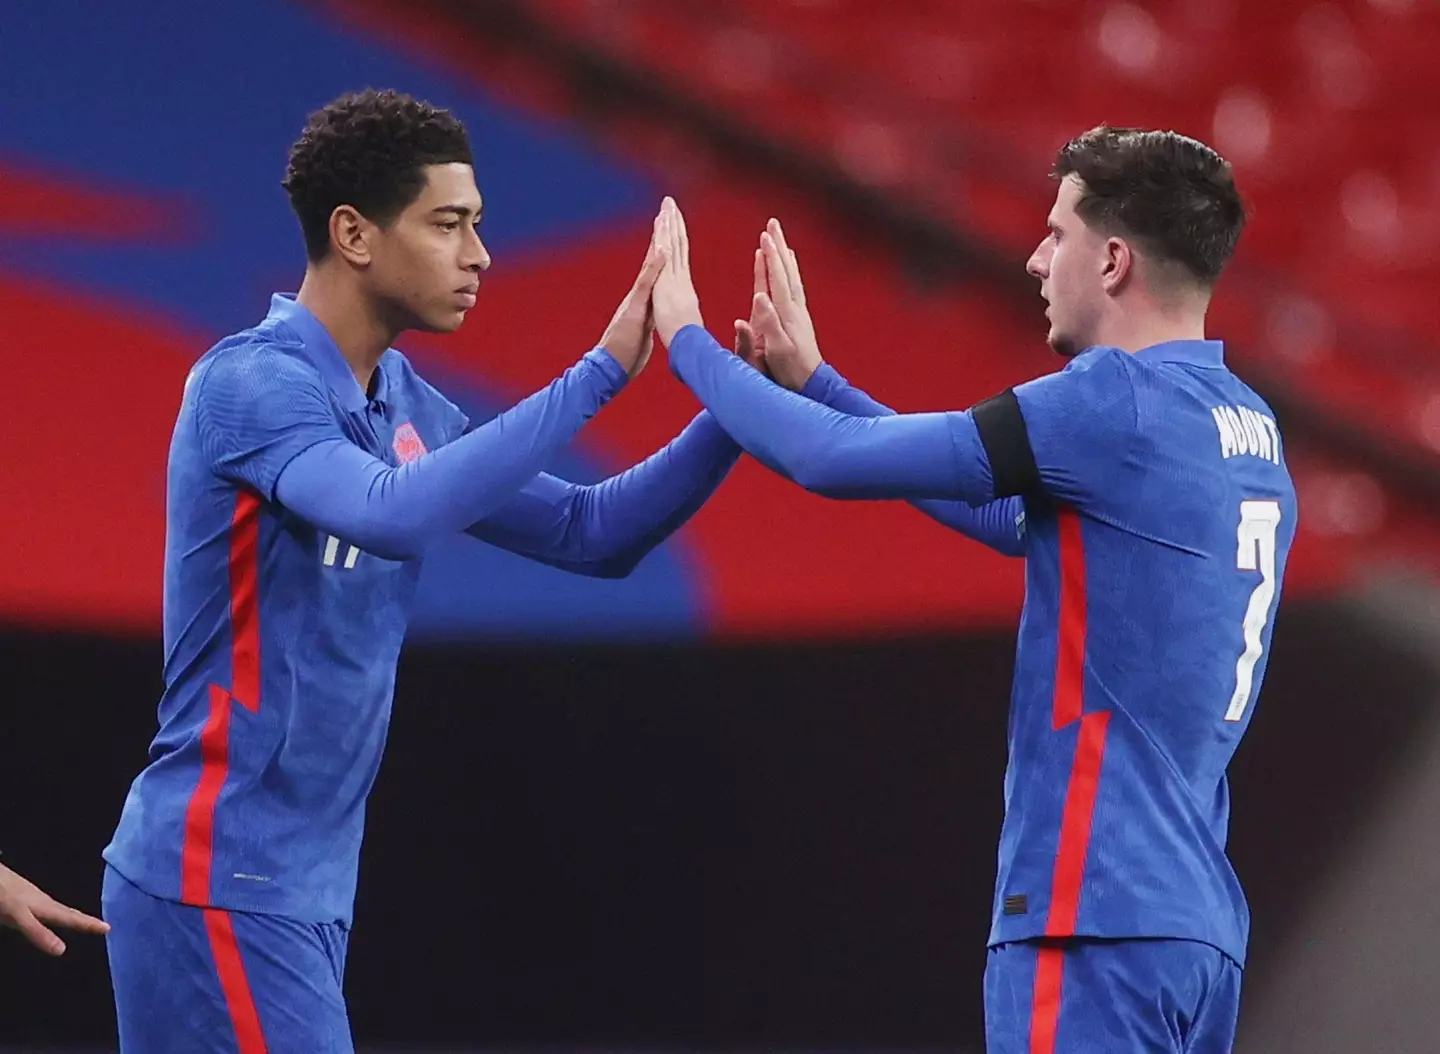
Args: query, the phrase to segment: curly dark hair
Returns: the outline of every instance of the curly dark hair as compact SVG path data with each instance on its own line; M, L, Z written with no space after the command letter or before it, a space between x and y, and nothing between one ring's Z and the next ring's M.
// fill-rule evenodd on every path
M385 226L418 197L425 184L424 166L457 162L473 165L467 131L453 113L394 90L370 90L344 95L312 114L290 152L283 184L301 224L309 260L321 261L329 252L329 221L336 207L349 204L367 218Z
M1246 209L1236 187L1231 165L1208 145L1174 132L1100 126L1078 136L1059 151L1051 174L1057 181L1073 174L1083 182L1084 191L1076 210L1089 227L1107 235L1125 235L1138 241L1151 257L1178 265L1203 288L1212 288L1232 256L1246 221Z

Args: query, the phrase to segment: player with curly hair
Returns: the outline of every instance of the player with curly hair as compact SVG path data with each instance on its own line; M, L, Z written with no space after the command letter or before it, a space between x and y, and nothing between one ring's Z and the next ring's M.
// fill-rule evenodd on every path
M352 1044L342 987L366 800L377 772L389 722L397 660L426 549L459 532L571 572L622 576L702 505L738 458L738 448L705 412L659 453L608 480L584 487L544 474L541 468L645 365L652 344L651 289L664 261L655 242L600 341L559 378L491 421L475 427L390 345L402 331L453 332L473 306L490 258L478 232L482 209L466 132L454 115L403 94L370 91L341 98L315 114L292 149L284 182L303 232L309 262L297 296L276 295L262 323L222 340L199 359L187 380L169 454L164 602L165 686L149 762L132 786L106 860L102 897L122 1052L348 1053Z

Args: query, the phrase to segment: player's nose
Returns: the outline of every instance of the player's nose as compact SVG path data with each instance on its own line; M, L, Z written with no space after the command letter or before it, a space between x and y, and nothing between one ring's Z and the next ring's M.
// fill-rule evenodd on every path
M1048 275L1048 262L1045 258L1042 248L1037 248L1031 255L1026 264L1026 272L1033 277L1043 280Z
M488 250L480 239L476 237L474 244L463 263L465 269L474 273L480 273L488 270L493 260Z

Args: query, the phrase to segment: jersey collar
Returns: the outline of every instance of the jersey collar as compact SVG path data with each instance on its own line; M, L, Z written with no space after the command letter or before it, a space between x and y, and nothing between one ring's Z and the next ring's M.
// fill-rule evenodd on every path
M1224 342L1211 340L1176 340L1153 345L1135 353L1136 358L1147 361L1169 362L1211 368L1220 368L1224 366Z
M272 298L268 317L283 322L299 336L306 355L338 397L347 411L355 412L365 409L369 401L347 361L323 324L305 307L297 302L291 294L275 293ZM383 403L387 390L384 371L377 366L376 401Z

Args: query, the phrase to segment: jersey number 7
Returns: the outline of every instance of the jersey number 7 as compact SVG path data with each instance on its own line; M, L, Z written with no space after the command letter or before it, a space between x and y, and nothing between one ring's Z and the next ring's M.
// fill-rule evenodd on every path
M1275 598L1277 529L1282 517L1279 502L1267 500L1242 501L1238 538L1237 565L1241 571L1259 571L1262 579L1251 594L1243 624L1244 650L1236 663L1236 684L1225 717L1226 721L1240 721L1250 701L1253 688L1254 669L1263 652L1263 632Z

